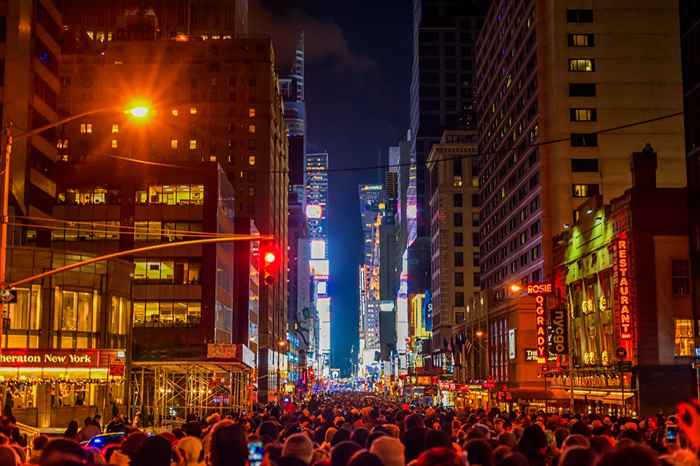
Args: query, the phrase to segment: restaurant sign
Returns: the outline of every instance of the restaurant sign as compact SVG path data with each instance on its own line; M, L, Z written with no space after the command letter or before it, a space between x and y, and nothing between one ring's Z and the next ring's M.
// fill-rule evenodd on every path
M628 359L632 359L632 346L634 326L632 307L632 276L630 270L630 248L629 239L626 232L622 232L615 240L614 244L615 256L613 271L616 295L616 305L619 341L620 346L626 349Z

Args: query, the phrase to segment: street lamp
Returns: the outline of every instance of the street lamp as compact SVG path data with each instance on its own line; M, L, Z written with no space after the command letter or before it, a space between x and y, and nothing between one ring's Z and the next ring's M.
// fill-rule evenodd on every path
M522 290L522 286L516 283L515 283L510 286L510 290L514 293L517 293L521 291Z
M143 120L149 115L151 107L144 101L140 100L131 102L127 107L110 107L95 109L67 117L52 123L14 135L12 121L5 130L6 140L3 157L4 161L3 166L2 205L0 223L0 292L5 291L6 283L7 231L9 216L9 192L11 188L10 179L11 162L13 143L17 140L24 139L41 133L45 131L90 115L102 113L117 113L122 112L137 120ZM11 297L3 292L0 296L0 317L5 318L5 305ZM3 331L0 327L0 339Z

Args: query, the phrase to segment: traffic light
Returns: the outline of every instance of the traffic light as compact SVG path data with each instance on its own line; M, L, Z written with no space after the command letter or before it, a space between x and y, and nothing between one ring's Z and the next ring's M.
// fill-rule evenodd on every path
M277 248L272 244L268 244L263 246L261 253L263 283L267 286L272 286L274 283L278 273L280 256Z

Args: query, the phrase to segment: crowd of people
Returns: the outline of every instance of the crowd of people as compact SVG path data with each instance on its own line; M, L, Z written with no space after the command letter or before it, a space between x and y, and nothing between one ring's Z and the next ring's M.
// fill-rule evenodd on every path
M6 416L0 420L0 466L35 464L46 466L70 466L106 464L131 466L700 466L700 404L693 402L681 405L677 414L666 417L660 415L638 419L593 414L575 415L505 413L498 410L457 410L434 407L421 408L353 394L312 397L304 403L271 404L257 408L254 412L223 416L216 412L201 420L191 417L180 426L161 433L146 432L117 416L105 427L106 431L125 433L117 442L99 448L86 442L103 431L99 418L87 418L81 429L74 420L62 437L52 438L40 434L27 446L12 419Z

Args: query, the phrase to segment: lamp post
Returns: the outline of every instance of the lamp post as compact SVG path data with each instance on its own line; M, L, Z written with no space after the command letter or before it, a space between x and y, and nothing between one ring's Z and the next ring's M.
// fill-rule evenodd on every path
M0 314L3 319L7 318L5 306L12 298L7 287L7 252L9 213L9 194L11 187L11 180L10 175L13 143L18 140L37 135L45 131L87 116L102 113L122 112L137 120L146 120L150 114L150 106L142 101L135 101L126 107L108 107L95 109L73 115L52 123L14 135L14 126L12 122L5 128L6 140L3 155L3 185L2 204L0 214ZM0 341L2 337L3 330L0 326Z

